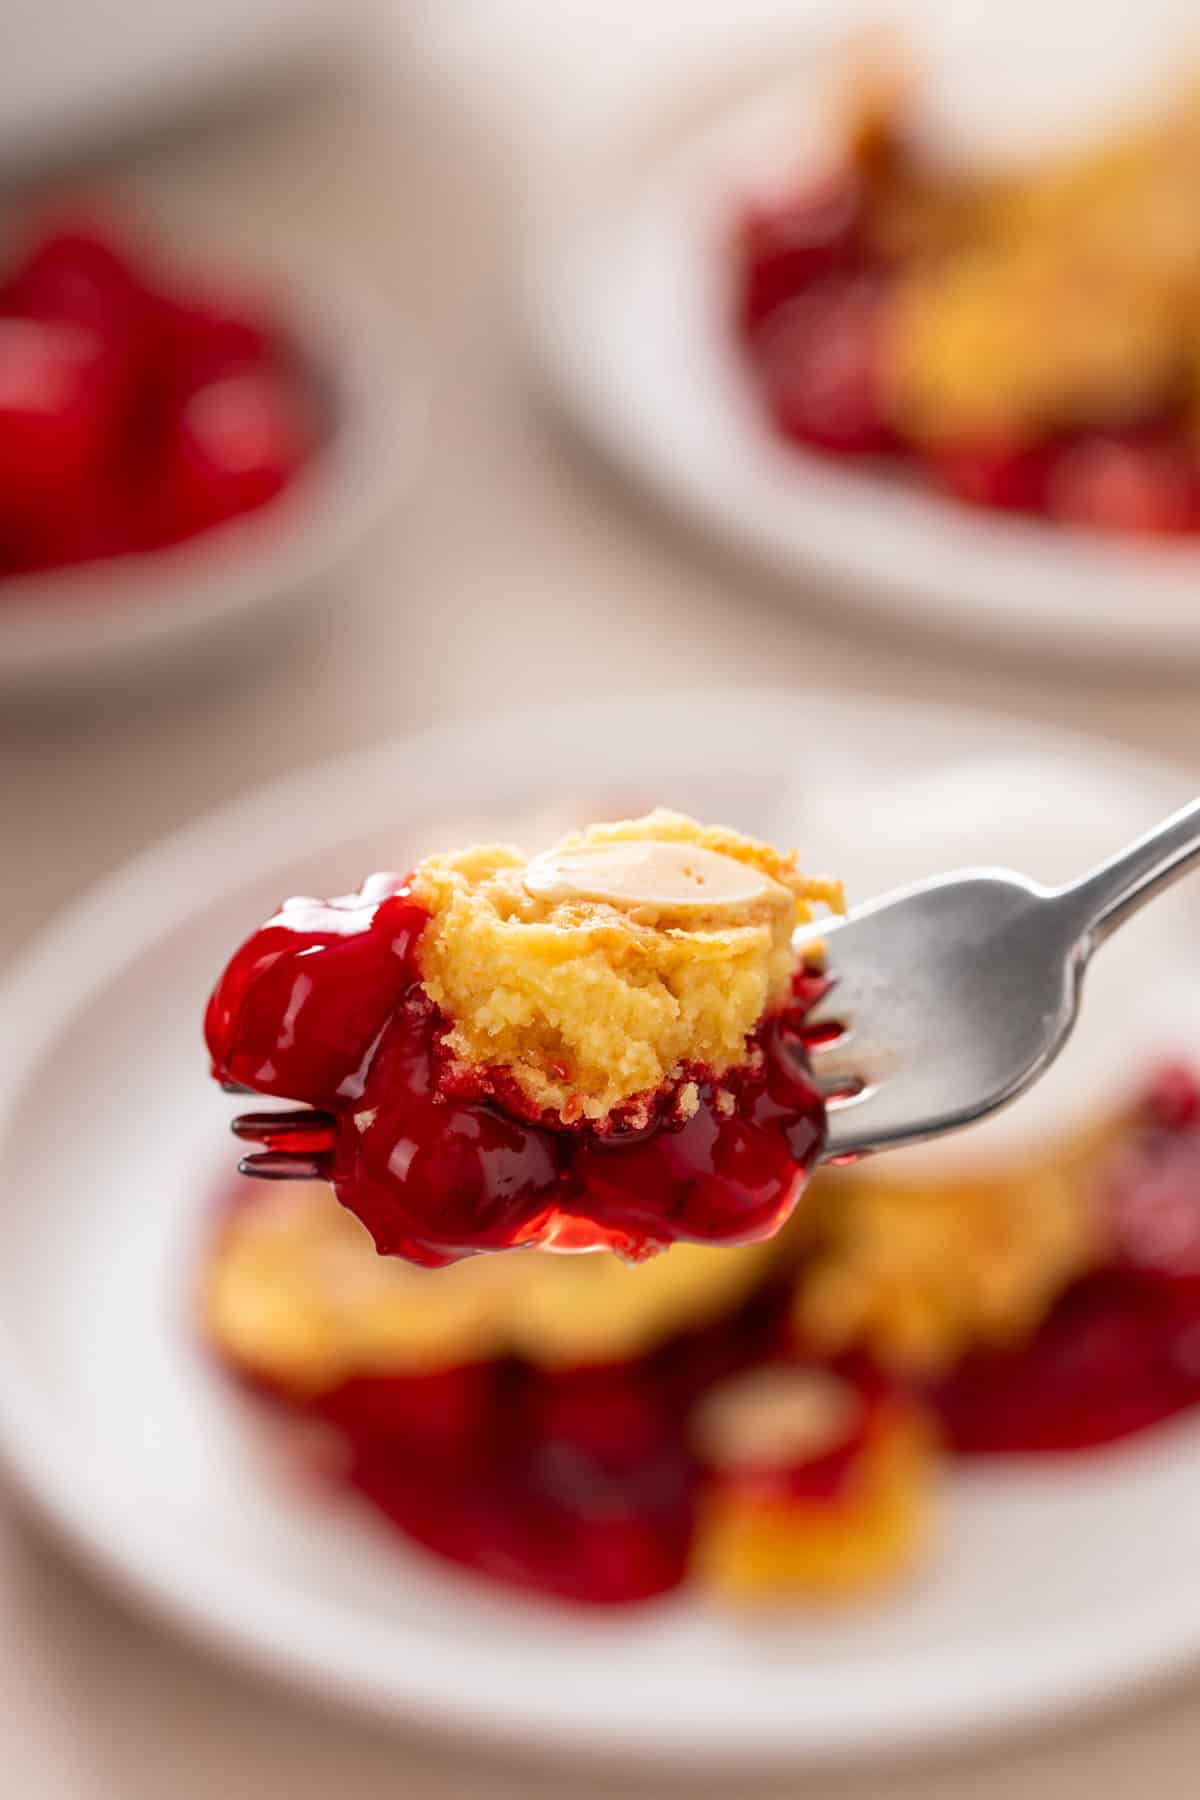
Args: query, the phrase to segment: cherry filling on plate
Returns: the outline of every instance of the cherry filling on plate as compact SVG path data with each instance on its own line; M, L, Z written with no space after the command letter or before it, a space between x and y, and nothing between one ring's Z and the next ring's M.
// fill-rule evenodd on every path
M204 285L175 271L156 251L104 219L63 214L34 221L0 275L0 575L27 575L120 555L166 548L270 503L294 480L317 448L321 424L314 381L286 327L253 297Z
M1048 1150L1044 1172L884 1194L871 1168L821 1171L807 1207L775 1238L729 1250L681 1243L637 1266L612 1255L473 1257L438 1272L376 1255L367 1233L321 1183L243 1183L223 1201L201 1279L201 1325L212 1351L254 1393L319 1433L321 1454L304 1467L315 1493L349 1491L403 1538L459 1568L511 1588L593 1607L641 1603L682 1587L725 1606L840 1602L899 1580L931 1547L932 1488L961 1458L1097 1452L1200 1403L1200 1085L1186 1069L1166 1067L1123 1115L1082 1144Z
M634 1261L676 1240L737 1245L772 1235L788 1217L824 1142L824 1108L808 1067L806 1015L824 980L796 962L792 932L815 900L838 904L837 886L800 876L793 859L737 834L661 811L639 820L589 828L534 860L496 845L427 859L408 877L372 876L358 894L334 901L291 900L235 954L210 1000L205 1029L215 1077L314 1108L312 1127L288 1138L289 1152L301 1147L385 1253L435 1267L479 1251L538 1245L565 1250L609 1248Z
M317 1459L313 1476L354 1493L394 1530L442 1559L507 1586L590 1606L621 1606L652 1599L690 1581L726 1600L848 1593L902 1571L922 1530L933 1442L916 1403L868 1368L821 1368L793 1345L788 1326L788 1272L794 1252L785 1239L729 1250L679 1244L651 1263L632 1266L613 1256L473 1258L438 1273L374 1255L365 1231L318 1185L261 1186L235 1195L224 1210L203 1286L204 1329L220 1355L259 1392L327 1432L335 1455Z
M1200 134L1200 108L1192 88L1152 122L1134 120L1091 146L1026 168L984 173L936 164L920 152L903 82L858 72L839 150L820 171L742 206L732 233L733 326L767 417L783 439L825 455L914 472L939 491L974 506L1122 533L1168 537L1200 531L1200 366L1194 353L1200 313L1189 271L1200 254L1200 229L1186 175Z
M1003 1353L978 1349L961 1360L935 1388L935 1399L954 1446L963 1453L1060 1452L1108 1444L1166 1420L1200 1402L1200 1085L1189 1071L1174 1065L1162 1069L1142 1100L1134 1133L1112 1153L1094 1191L1104 1252L1093 1267L1061 1294L1039 1330L1026 1344Z

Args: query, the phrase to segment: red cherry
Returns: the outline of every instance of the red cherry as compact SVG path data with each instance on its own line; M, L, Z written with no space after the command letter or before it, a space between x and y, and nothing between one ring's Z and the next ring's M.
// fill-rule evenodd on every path
M39 319L82 327L96 334L130 381L145 358L151 333L151 299L134 255L111 228L93 221L64 219L37 237L9 278L0 301L0 309Z
M1166 443L1133 436L1097 435L1083 437L1062 449L1054 459L1047 482L1047 509L1053 517L1070 523L1110 531L1142 535L1174 535L1200 528L1200 499L1195 471L1181 451Z
M863 191L854 170L835 170L779 201L749 205L740 219L737 232L737 256L739 261L738 326L744 336L752 339L772 312L797 296L815 280L851 266L859 257Z
M1108 1211L1115 1233L1117 1255L1122 1265L1173 1282L1200 1283L1200 1130L1176 1129L1147 1136L1116 1162L1108 1193Z
M780 433L797 442L839 455L866 455L886 450L892 437L881 407L880 372L885 293L878 282L862 277L830 277L816 284L771 317L755 345L758 371L769 410Z
M160 504L165 536L178 539L269 503L283 490L306 461L313 442L308 408L293 382L267 372L245 372L226 376L197 388L185 402L171 430L166 449Z
M536 1471L500 1458L473 1470L467 1480L460 1471L420 1463L368 1446L356 1460L351 1477L354 1486L393 1524L433 1553L499 1581L585 1605L623 1605L645 1600L679 1585L684 1578L691 1531L691 1508L684 1470L679 1470L667 1496L647 1499L595 1474L590 1479L581 1471L568 1496L545 1490Z
M410 899L402 877L380 874L369 879L358 893L327 902L294 898L244 944L225 969L210 998L205 1019L205 1036L214 1076L318 1107L334 1106L414 979L407 955L429 916Z
M39 521L57 507L75 500L83 487L98 475L109 447L117 411L112 368L95 333L79 326L24 317L0 316L0 513L9 517L32 512Z
M435 1091L430 1055L428 1008L415 1001L394 1014L375 1048L353 1113L340 1113L331 1178L337 1193L365 1224L382 1254L398 1254L434 1267L468 1250L518 1243L522 1228L547 1216L560 1189L555 1144L550 1135L495 1110L443 1101Z
M673 1435L671 1419L654 1384L634 1364L621 1367L586 1367L549 1373L536 1382L528 1404L533 1434L543 1443L568 1445L597 1462L614 1467L634 1467L655 1455Z
M230 375L256 370L282 369L289 359L286 333L251 302L242 303L209 293L187 291L162 295L159 301L157 322L160 375L165 391L183 398L205 385Z
M1153 1123L1168 1132L1180 1132L1200 1124L1200 1083L1194 1070L1184 1064L1174 1062L1159 1069L1153 1079L1144 1105Z
M1048 446L1025 447L974 443L930 452L927 463L935 479L958 499L983 508L1002 511L1039 512L1044 509L1052 452Z
M83 489L74 502L55 509L53 517L27 536L24 566L28 570L55 570L129 553L146 547L144 511L138 492L127 483L106 473Z
M389 1448L405 1456L417 1456L445 1464L463 1465L490 1444L490 1429L495 1406L493 1368L481 1363L419 1373L358 1375L347 1380L321 1402L320 1412L353 1442Z
M1068 1451L1108 1443L1154 1424L1200 1401L1200 1370L1192 1351L1196 1330L1195 1307L1180 1296L1178 1305L1159 1287L1124 1271L1104 1272L1079 1283L1066 1294L1032 1343L1015 1351L978 1351L968 1354L940 1387L935 1397L950 1442L959 1453L982 1454Z

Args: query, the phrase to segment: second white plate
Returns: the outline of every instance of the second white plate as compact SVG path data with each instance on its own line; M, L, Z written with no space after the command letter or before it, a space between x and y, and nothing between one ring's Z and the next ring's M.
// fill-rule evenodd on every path
M1143 544L973 511L905 482L847 468L781 444L762 418L728 324L727 234L740 197L762 176L797 170L828 135L824 110L846 60L841 45L796 46L795 39L764 49L705 85L694 80L633 116L610 122L601 139L560 161L532 208L524 269L525 313L540 366L573 417L603 449L671 508L785 578L799 605L811 604L815 585L892 623L1020 652L1179 670L1200 660L1200 548L1184 544ZM958 71L960 107L988 81L987 59L977 55Z

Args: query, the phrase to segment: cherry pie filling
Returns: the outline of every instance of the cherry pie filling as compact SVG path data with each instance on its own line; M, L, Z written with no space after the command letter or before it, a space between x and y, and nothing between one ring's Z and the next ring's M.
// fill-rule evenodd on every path
M735 222L731 250L734 289L732 325L766 416L780 437L809 451L913 471L944 494L988 510L1036 515L1063 523L1143 535L1166 536L1200 532L1200 474L1188 345L1182 331L1173 360L1164 353L1132 383L1125 368L1092 367L1087 402L1068 396L1011 426L943 424L935 434L913 428L888 377L898 299L913 269L938 269L970 253L970 217L987 220L991 194L921 170L905 140L905 120L887 119L865 154L852 131L844 162L771 198L744 205ZM1103 294L1107 270L1089 267L1086 233L1072 279L1066 251L1058 256L1050 227L1033 254L1048 242L1046 312L1058 312L1052 280L1062 283L1064 306L1082 291ZM1148 234L1144 264L1129 258L1137 279L1130 307L1170 279ZM1090 309L1079 331L1110 332L1120 325L1127 268L1118 263L1107 317ZM1160 200L1167 229L1173 229L1170 168L1164 158ZM1141 220L1135 213L1130 231L1154 213L1153 172ZM1105 195L1103 148L1094 161L1096 191ZM1002 349L1015 357L1019 320ZM946 241L931 240L940 219Z
M1200 1402L1200 1085L1188 1070L1173 1066L1162 1069L1142 1102L1138 1131L1100 1175L1096 1200L1110 1226L1110 1254L1102 1266L1066 1289L1034 1338L1021 1349L969 1353L931 1394L953 1449L962 1454L1065 1452L1108 1444L1166 1420Z
M902 1382L862 1355L825 1360L796 1339L791 1300L805 1267L773 1271L731 1315L679 1334L648 1354L598 1365L547 1369L513 1356L412 1374L358 1372L312 1400L275 1390L275 1399L320 1417L342 1447L341 1479L403 1535L451 1562L508 1585L590 1605L621 1605L652 1598L696 1577L743 1600L772 1592L840 1593L894 1573L907 1562L936 1432L950 1458L1091 1450L1150 1427L1200 1402L1200 1086L1186 1070L1163 1069L1138 1109L1134 1128L1096 1174L1096 1200L1113 1226L1103 1264L1068 1287L1028 1343L1015 1349L970 1352L936 1383ZM845 1422L809 1443L768 1432L762 1452L748 1454L736 1434L715 1457L705 1409L765 1374L770 1383L816 1380L840 1392Z
M207 1008L206 1033L215 1078L311 1106L323 1115L307 1143L342 1202L366 1224L380 1251L436 1268L469 1253L537 1244L567 1249L603 1246L634 1260L678 1239L735 1244L770 1236L787 1218L823 1146L826 1115L808 1065L806 1013L825 986L819 974L801 968L784 1005L760 1024L743 1062L717 1076L691 1068L654 1100L648 1124L628 1125L619 1111L601 1129L509 1111L504 1071L465 1072L443 1050L449 1024L423 990L416 953L427 918L405 878L372 876L358 894L329 902L294 900L241 947L226 969ZM683 1087L693 1087L694 1111L678 1105Z

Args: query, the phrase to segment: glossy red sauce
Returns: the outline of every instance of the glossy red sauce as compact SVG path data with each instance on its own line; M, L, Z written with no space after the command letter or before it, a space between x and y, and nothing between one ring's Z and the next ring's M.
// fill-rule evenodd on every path
M350 1484L405 1535L454 1563L514 1585L589 1604L618 1605L646 1599L677 1586L684 1577L693 1528L697 1476L686 1447L684 1419L649 1369L638 1365L546 1375L522 1365L498 1364L486 1372L490 1390L485 1429L470 1433L455 1453L415 1457L407 1446L371 1432L350 1435Z
M413 953L425 920L398 876L378 876L341 902L294 901L236 954L209 1004L208 1033L216 1074L332 1111L336 1121L325 1150L341 1195L385 1245L433 1262L565 1221L640 1245L647 1236L720 1234L769 1217L790 1177L819 1140L819 1116L801 1102L812 1091L802 1064L805 1011L822 988L821 977L799 977L794 1008L765 1032L763 1068L735 1090L735 1114L723 1119L708 1093L698 1118L680 1127L667 1115L640 1137L607 1141L506 1116L493 1102L444 1097L439 1088L441 1021L418 993ZM721 1379L779 1357L801 1354L788 1336L789 1288L785 1282L757 1293L737 1314L634 1362L550 1373L510 1360L413 1375L359 1374L316 1403L300 1403L332 1427L345 1452L345 1480L391 1524L438 1556L505 1584L588 1605L624 1605L669 1591L685 1579L704 1474L687 1448L690 1410ZM1144 1430L1200 1402L1200 1084L1186 1068L1161 1070L1137 1111L1137 1124L1096 1178L1096 1202L1112 1228L1107 1264L1066 1290L1031 1343L1012 1351L974 1351L922 1397L942 1419L948 1451L965 1456L1090 1450ZM738 1477L748 1495L836 1506L854 1492L861 1452L895 1385L864 1362L837 1367L864 1395L861 1431L829 1455L798 1466L751 1470ZM354 1118L376 1108L364 1130Z
M753 1365L788 1355L788 1289L766 1287L732 1316L638 1360L550 1372L511 1359L414 1375L357 1376L315 1402L299 1402L277 1391L271 1397L319 1417L334 1430L346 1456L339 1478L407 1537L452 1563L511 1586L586 1605L623 1606L669 1592L685 1579L705 1476L688 1449L690 1411L716 1383ZM862 1384L863 1425L841 1450L802 1466L738 1477L748 1496L791 1497L810 1505L837 1507L855 1494L855 1470L879 1411L882 1383L868 1370L846 1370L846 1378Z
M954 1448L964 1454L1067 1452L1108 1444L1158 1423L1200 1402L1200 1086L1186 1069L1163 1069L1146 1098L1141 1128L1099 1176L1096 1203L1107 1213L1114 1237L1109 1264L1066 1290L1033 1340L1020 1350L973 1353L964 1358L933 1395Z
M736 1244L770 1236L787 1218L824 1143L824 1107L808 1067L804 1017L822 983L801 972L790 1004L760 1027L749 1061L716 1081L690 1070L701 1091L698 1111L681 1121L666 1094L649 1128L606 1132L522 1118L496 1101L504 1083L482 1070L475 1095L441 1050L447 1023L421 989L416 954L425 918L402 877L372 876L359 894L332 901L292 900L233 956L209 1003L205 1027L214 1076L328 1111L334 1123L310 1142L341 1201L367 1225L380 1251L434 1267L471 1253L537 1243L569 1248L601 1245L635 1258L677 1239Z
M275 1399L320 1415L345 1449L344 1480L403 1534L451 1562L508 1585L590 1605L623 1605L665 1593L685 1580L705 1474L688 1451L692 1408L721 1380L780 1358L813 1360L789 1335L790 1285L784 1280L760 1290L735 1314L636 1361L552 1373L507 1360L409 1376L360 1374L313 1404L276 1392ZM1200 1402L1200 1085L1183 1069L1164 1069L1141 1108L1141 1127L1097 1179L1097 1205L1108 1209L1115 1227L1109 1264L1067 1289L1032 1342L1018 1350L971 1353L940 1384L918 1396L942 1419L948 1452L962 1456L1078 1452L1138 1433ZM836 1364L839 1376L854 1383L864 1403L857 1431L830 1453L795 1466L757 1467L722 1476L749 1500L836 1507L855 1498L862 1455L901 1390L863 1358Z
M1070 431L1049 431L1034 442L968 441L932 449L901 435L885 415L881 377L896 270L873 248L868 227L869 190L853 169L823 175L774 203L747 206L736 221L733 249L735 288L733 323L766 414L779 436L807 449L843 459L870 458L917 473L943 493L988 510L1034 514L1064 523L1160 537L1200 531L1200 483L1187 416L1170 407L1148 419L1100 418Z

